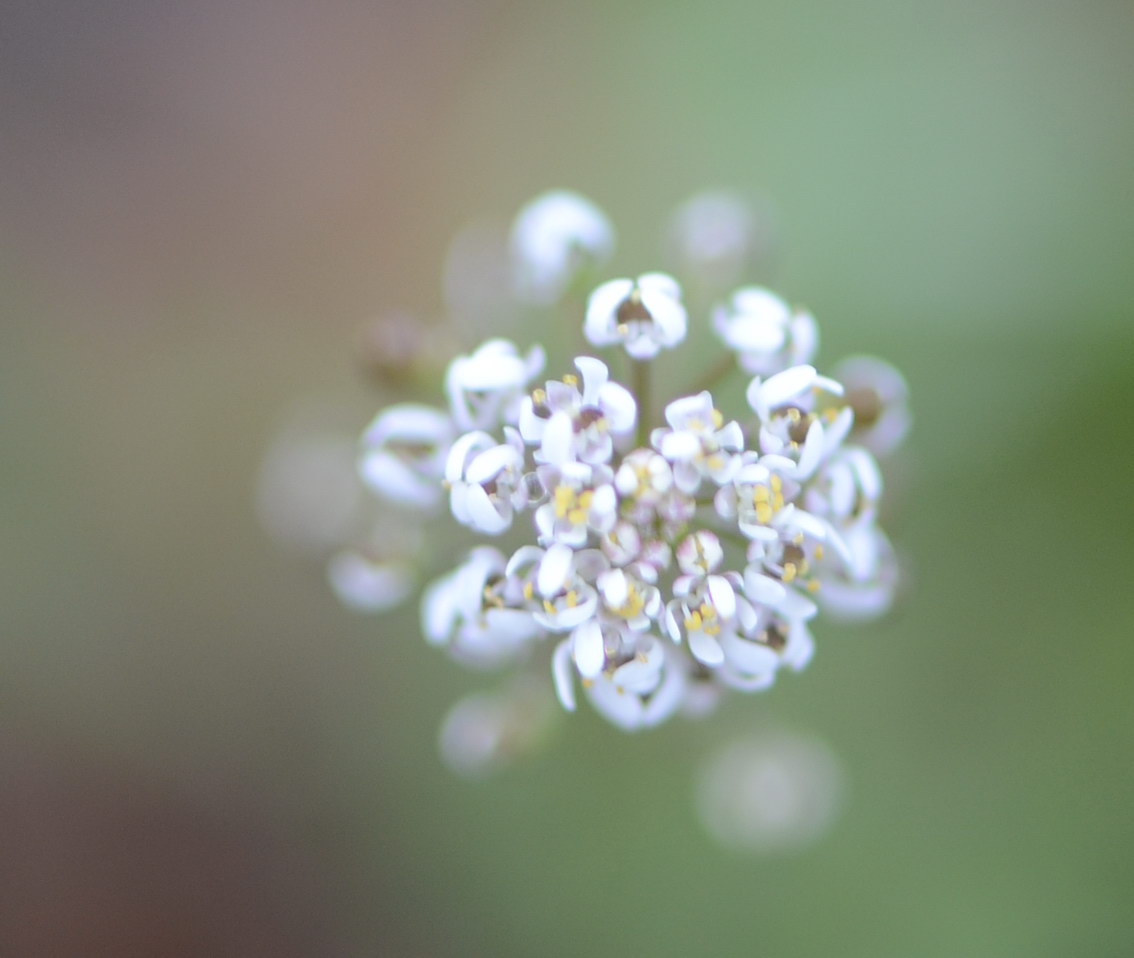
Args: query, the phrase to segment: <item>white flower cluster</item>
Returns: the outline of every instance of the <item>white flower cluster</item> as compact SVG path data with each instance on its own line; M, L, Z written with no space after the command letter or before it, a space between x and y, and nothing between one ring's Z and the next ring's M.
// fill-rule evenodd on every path
M852 617L875 615L889 607L897 580L894 553L876 521L882 481L871 447L889 453L907 424L904 383L891 366L862 358L850 366L855 392L812 366L819 341L815 320L766 289L748 286L731 294L696 335L713 330L749 377L743 407L725 413L706 389L675 396L656 418L642 388L653 357L686 341L691 323L677 279L656 272L604 283L593 290L579 321L591 347L620 347L636 392L612 379L607 362L582 354L561 378L544 380L545 352L496 338L450 363L445 379L448 410L403 403L383 410L364 433L360 472L372 490L408 509L436 509L445 499L456 522L499 543L478 545L450 572L426 587L421 604L426 639L473 667L501 667L543 656L562 707L574 711L580 688L598 712L625 730L653 726L680 711L699 712L724 689L767 689L780 669L801 670L813 655L810 623L821 607ZM591 237L594 261L609 254L612 231L595 226L595 207L571 207L570 194L555 194L554 202L525 209L516 237L533 236L541 289L565 289L570 278L557 272L584 258ZM856 395L869 420L856 425Z

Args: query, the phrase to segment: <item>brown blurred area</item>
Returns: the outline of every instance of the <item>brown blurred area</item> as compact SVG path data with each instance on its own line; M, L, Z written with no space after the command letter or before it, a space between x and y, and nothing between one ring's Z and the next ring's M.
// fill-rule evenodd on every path
M436 301L436 261L451 220L418 202L429 179L435 127L463 70L491 44L494 7L446 0L415 4L345 2L45 3L5 3L0 32L0 261L6 461L0 522L4 531L0 773L0 954L15 956L329 955L354 953L342 915L366 913L365 953L414 954L399 929L411 925L392 886L386 902L351 902L344 888L359 856L339 835L336 800L319 776L324 762L316 692L343 664L327 666L319 615L330 610L319 569L278 561L251 516L251 481L273 423L295 395L321 381L351 385L350 336L371 308L393 302ZM290 576L307 588L295 600L319 610L299 618L271 598ZM376 894L397 870L377 840Z

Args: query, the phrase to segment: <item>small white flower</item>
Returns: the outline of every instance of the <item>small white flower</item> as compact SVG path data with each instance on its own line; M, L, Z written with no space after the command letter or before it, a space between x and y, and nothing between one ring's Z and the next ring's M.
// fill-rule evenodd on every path
M814 649L814 642L805 621L801 619L790 620L766 607L755 607L752 614L739 630L731 631L720 638L725 660L715 676L725 685L746 692L762 690L773 684L777 670L784 665L798 672L810 662Z
M701 530L685 538L677 547L675 555L679 569L686 575L707 576L718 568L723 560L724 554L719 538L713 532Z
M555 190L537 196L521 209L512 226L511 241L515 290L520 301L537 305L551 305L559 301L582 268L607 262L613 252L615 241L614 229L605 215L594 203L577 193L564 190Z
M706 667L712 668L720 665L725 659L719 636L733 625L734 617L740 612L745 615L749 607L747 602L738 603L738 596L729 575L684 575L678 577L673 586L674 599L666 606L665 619L666 631L675 643L685 643L693 657Z
M646 630L658 616L662 605L660 592L654 583L654 571L651 566L643 566L636 569L624 569L620 568L608 570L599 575L596 584L606 613L611 617L620 621L632 632L640 632Z
M608 674L604 672L584 686L588 698L594 708L609 721L627 731L634 731L659 725L680 708L686 691L686 675L678 651L652 636L643 636L638 650L624 663Z
M328 581L339 600L348 607L363 612L379 612L395 607L409 596L414 586L413 566L403 559L378 557L357 549L346 549L335 554L328 563L327 570Z
M762 381L758 376L750 383L746 393L749 404L760 420L759 446L762 453L781 456L795 464L787 473L801 481L808 479L823 461L839 447L853 424L853 411L841 401L844 389L838 382L818 375L813 366L793 366Z
M873 356L855 356L845 359L835 367L834 377L845 386L847 402L854 411L854 424L851 434L852 441L861 444L881 459L890 455L901 443L909 429L911 420L908 404L908 387L902 374L889 363Z
M682 304L680 287L672 277L662 273L647 273L633 279L612 280L596 288L588 300L584 329L587 340L595 346L623 345L629 355L638 360L652 359L663 348L671 348L684 340L687 326L686 310Z
M537 570L535 588L540 603L533 614L538 623L553 632L569 631L594 616L598 605L596 589L586 580L593 580L595 564L605 567L605 558L598 552L591 550L577 553L567 546L559 543L553 545L544 553Z
M654 429L650 441L672 465L675 483L682 492L693 495L705 477L720 485L729 482L741 462L735 454L744 448L744 435L740 425L734 421L725 422L722 413L715 407L710 392L705 392L673 401L665 408L665 416L669 428Z
M826 614L843 621L867 621L884 615L892 607L899 583L899 567L893 547L881 529L871 522L859 522L841 531L848 555L846 560L833 558L819 564L816 575L822 586L815 594Z
M602 534L612 530L617 519L618 501L609 468L602 466L590 466L580 463L568 463L559 470L546 470L543 481L550 491L550 499L535 511L535 524L542 544L561 543L577 548L584 546L591 531Z
M714 507L720 517L736 521L739 531L748 538L773 540L779 538L794 514L794 506L790 501L799 490L798 483L783 476L795 470L795 462L776 456L757 457L747 453L731 484L722 487L714 497Z
M447 415L429 407L409 403L392 406L379 413L363 434L359 470L361 479L380 496L397 503L423 509L431 508L439 502L442 492L440 484L449 447L454 435L453 423Z
M579 378L572 374L559 381L549 381L522 401L519 414L519 431L526 443L540 445L535 459L542 462L559 464L577 459L593 464L610 462L616 439L621 440L633 434L637 417L636 402L627 389L609 379L608 367L597 358L576 357L575 365L582 377L581 389Z
M422 621L427 640L432 644L446 646L454 657L474 666L495 667L513 660L542 630L532 613L526 609L507 607L504 596L506 585L504 556L497 550L489 547L479 547L454 571L431 584L424 592L421 605Z
M490 535L498 535L511 526L514 511L526 505L527 490L523 480L523 443L516 431L510 427L504 427L508 442L499 445L488 433L476 431L465 434L453 443L446 463L445 478L450 487L450 504L453 515L460 523Z
M768 376L793 366L810 363L818 350L818 331L813 317L805 311L793 311L783 299L765 288L752 286L736 291L727 307L718 307L713 318L714 328L726 346L737 353L740 365L746 372Z
M821 467L808 487L805 497L805 504L810 512L842 527L854 522L871 521L875 515L877 503L882 491L882 476L873 457L865 448L849 446L840 449Z
M445 387L454 421L461 430L494 429L503 424L516 425L521 397L529 382L542 371L546 358L542 346L533 346L526 356L521 356L514 343L501 339L491 339L482 344L472 355L453 358L446 372Z

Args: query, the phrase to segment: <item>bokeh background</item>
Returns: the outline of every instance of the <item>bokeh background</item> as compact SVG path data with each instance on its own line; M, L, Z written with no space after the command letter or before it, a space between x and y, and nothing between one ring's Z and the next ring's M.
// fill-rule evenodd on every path
M0 951L7 955L565 955L1122 956L1134 940L1131 671L1134 666L1134 452L1134 8L1124 0L679 3L355 2L6 2L0 27L0 417L4 466L0 473ZM437 759L436 729L451 701L484 683L421 642L412 610L375 621L340 608L316 566L278 547L257 523L253 494L262 457L293 404L318 397L351 429L387 399L358 372L359 324L389 307L440 315L442 259L453 232L481 216L505 219L534 192L562 184L594 196L617 221L621 239L616 272L653 268L667 211L694 190L722 185L767 198L776 215L775 285L821 318L827 363L854 349L889 356L912 382L916 422L894 535L910 562L912 586L896 614L875 628L820 627L816 662L764 696L734 701L714 720L627 738L581 710L544 753L479 784L456 778ZM780 726L826 741L844 773L841 815L820 841L790 853L748 855L715 845L693 813L693 771L718 740Z

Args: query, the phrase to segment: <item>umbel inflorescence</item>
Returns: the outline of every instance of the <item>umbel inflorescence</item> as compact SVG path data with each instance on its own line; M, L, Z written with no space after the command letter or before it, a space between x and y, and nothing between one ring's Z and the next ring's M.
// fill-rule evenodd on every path
M897 584L894 553L876 518L883 485L875 455L890 453L906 429L905 386L899 374L880 360L858 356L826 376L814 366L819 336L814 318L763 287L745 286L725 294L703 315L689 315L678 280L662 271L600 283L574 316L587 345L549 376L544 348L493 338L447 365L444 409L404 402L382 410L362 435L360 475L376 494L403 509L446 512L484 539L424 590L420 609L425 637L461 662L480 667L534 666L550 679L563 708L573 712L581 695L609 721L627 731L655 725L678 713L702 714L724 690L752 692L770 687L780 669L801 670L814 654L811 623L820 611L858 619L883 613ZM524 208L512 231L518 297L542 305L562 300L583 269L599 267L613 249L613 231L601 211L576 194L552 192ZM746 380L742 401L727 406L707 387L662 396L652 365L663 351L689 349L694 367L707 339L716 339ZM715 239L711 206L701 214L702 252Z

